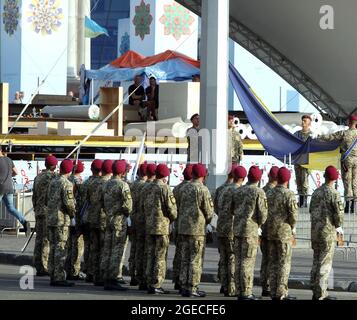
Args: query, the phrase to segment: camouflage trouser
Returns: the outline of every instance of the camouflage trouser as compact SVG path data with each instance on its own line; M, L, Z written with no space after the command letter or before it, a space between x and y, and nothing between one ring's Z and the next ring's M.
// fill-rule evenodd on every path
M104 280L116 280L120 271L121 263L122 259L124 255L125 246L127 241L127 231L126 224L122 224L115 227L109 224L108 224L105 232L104 243L104 247L102 251L101 270L102 275Z
M353 158L347 157L347 159L343 162L347 169L347 172L344 170L342 164L341 167L341 173L344 186L344 193L345 197L356 197L357 199L357 159Z
M105 233L99 228L91 228L89 233L90 243L89 260L88 273L93 276L94 282L102 281L102 276L100 270L100 266L102 254L102 252L104 244L104 237Z
M219 268L219 273L220 271L219 277L221 284L225 291L227 291L229 295L236 295L235 272L235 268L234 245L234 241L232 238L224 237L219 237L218 240L220 258L219 263L220 263Z
M129 268L129 274L132 279L135 278L136 274L135 260L136 244L137 242L136 237L137 239L136 234L134 230L134 233L129 236L130 244L131 242L130 251L130 255L128 260Z
M258 238L256 237L245 238L241 237L235 237L234 244L234 250L236 266L236 274L235 274L237 293L241 296L247 296L252 294L253 285L254 277L254 268L256 259L258 244Z
M269 240L269 255L271 260L270 263L270 285L271 297L276 298L280 298L288 296L288 279L290 274L292 250L291 241L284 242L277 240Z
M169 244L169 235L146 235L147 243L147 262L146 271L147 285L154 288L160 288L165 279L166 273L167 255Z
M49 270L51 281L62 281L66 280L65 264L66 258L66 246L68 239L68 234L69 232L68 227L60 227L48 227L48 237L50 246L49 259Z
M84 225L80 227L80 233L82 234L83 240L84 249L83 252L83 260L81 266L81 270L86 274L90 275L89 270L89 263L90 243L90 238L89 227L86 225Z
M117 278L121 278L123 275L123 268L125 261L125 256L128 243L128 235L127 237L126 235L123 249L123 253L120 261L119 268L117 276Z
M202 260L203 256L203 252L205 245L205 236L195 236L181 235L182 244L181 259L180 277L181 287L186 290L194 292L196 291L200 282L203 264Z
M176 248L175 249L175 253L173 261L173 280L175 283L179 283L180 272L182 257L181 258L182 250L182 242L181 235L179 235L177 234L175 238L175 244Z
M266 237L262 237L260 243L260 247L262 255L262 258L260 272L260 279L262 290L269 291L270 291L269 280L270 269L269 261L270 263L269 250L269 242L267 238Z
M81 258L83 254L84 248L84 244L83 237L81 234L75 227L71 226L70 228L69 226L69 238L67 244L67 251L66 270L67 274L71 276L78 276L80 272L81 264Z
M35 224L36 235L34 253L34 265L37 272L48 272L49 246L48 235L47 220L47 216L36 217L36 226Z
M312 248L314 252L313 259L313 264L311 272L311 279L310 281L314 297L318 299L322 299L328 296L327 290L328 284L328 280L332 265L335 247L335 241L331 240L320 239L318 240L312 240Z
M145 272L146 274L147 250L146 237L145 232L142 232L137 230L136 234L137 238L135 256L136 278L140 284L146 284L146 277Z
M299 165L295 165L294 167L295 171L296 182L298 194L301 195L308 195L309 185L308 181L309 173L308 169L305 168Z

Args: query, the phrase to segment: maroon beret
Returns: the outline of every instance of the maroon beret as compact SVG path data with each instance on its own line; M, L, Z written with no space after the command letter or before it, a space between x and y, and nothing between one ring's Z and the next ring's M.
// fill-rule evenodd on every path
M106 160L103 162L102 169L101 168L102 172L102 173L107 174L113 173L112 167L113 165L113 161L111 160Z
M76 169L75 170L76 175L78 173L82 173L84 170L84 166L83 161L82 163L79 159L78 161L74 160L73 161L73 165Z
M112 165L112 173L116 175L121 174L125 174L127 166L127 164L125 160L116 160ZM103 166L104 168L104 165Z
M193 165L192 164L188 164L185 169L184 168L183 175L185 180L192 180L192 169Z
M247 173L246 169L242 166L237 166L234 168L233 175L235 179L242 179L246 178L247 174Z
M278 179L278 175L279 167L275 166L272 166L271 170L270 168L269 176L272 180L276 181Z
M45 160L45 166L48 167L56 166L58 163L58 161L56 157L51 155L52 156L47 156Z
M301 119L304 120L304 119L308 119L312 121L312 119L310 115L303 115Z
M352 121L357 121L357 116L353 114L351 114L349 118L351 122Z
M150 163L152 164L148 164L147 167L147 175L150 176L155 176L156 172L156 168L157 168L156 164Z
M148 166L146 162L144 162L144 163L140 165L139 170L139 174L142 178L143 177L147 175L147 166Z
M94 171L101 171L102 165L103 165L103 161L99 159L96 159L92 162L91 166L91 170Z
M206 177L207 175L207 170L205 166L203 164L199 163L198 164L194 164L192 168L192 173L193 177L197 178Z
M291 177L291 173L289 169L285 167L281 167L278 172L278 183L281 184L282 184L289 181Z
M262 176L262 172L258 166L254 166L250 167L248 175L248 180L251 182L258 182L260 181Z
M62 161L60 165L60 173L63 174L67 174L72 172L73 168L73 163L70 159L66 159Z
M235 168L239 165L235 164L232 164L232 165L229 171L228 176L234 177L232 176L234 176L234 172Z
M166 164L159 164L156 169L156 176L158 179L168 177L170 175L170 171Z
M337 169L333 166L328 166L325 170L325 178L329 180L329 181L333 181L338 180L339 174Z

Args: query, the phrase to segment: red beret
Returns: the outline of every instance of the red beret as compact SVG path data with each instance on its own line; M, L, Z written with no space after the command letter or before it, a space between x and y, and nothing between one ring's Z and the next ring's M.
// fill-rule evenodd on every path
M275 166L272 166L271 170L270 168L269 176L272 180L276 181L278 179L278 175L279 167Z
M151 163L153 164L148 164L147 167L147 175L150 176L155 176L156 174L156 168L157 168L156 164Z
M101 171L102 165L103 165L103 161L99 159L96 159L92 162L91 166L91 170L94 171Z
M291 173L289 169L285 167L281 167L278 172L278 183L281 184L282 184L289 181L291 177Z
M328 166L325 170L325 178L329 180L329 181L333 181L338 180L339 174L337 169L333 166Z
M184 168L183 175L185 180L192 180L192 169L193 165L192 164L188 164L185 169Z
M103 162L102 169L101 168L102 172L102 173L107 174L113 173L112 166L113 168L113 161L111 160L106 160ZM124 161L125 162L125 166L126 166L126 162Z
M156 169L156 177L160 179L160 178L164 178L169 176L170 175L170 171L166 164L159 164Z
M54 156L47 156L45 160L45 166L48 167L56 166L58 163L58 161L56 157Z
M262 172L258 166L254 166L250 167L248 175L248 180L252 182L256 182L260 181L262 176Z
M139 168L139 174L142 178L143 177L147 175L147 166L148 166L146 162L142 164L141 164Z
M62 161L60 165L60 173L65 174L71 173L73 169L73 163L70 159L66 159Z
M76 169L75 170L76 175L78 173L82 173L84 170L84 166L83 161L82 163L79 159L78 161L74 160L73 161L73 165Z
M246 169L242 166L236 166L234 169L233 174L235 179L242 179L246 178L247 174L247 173Z
M194 164L192 168L192 173L193 177L197 178L206 177L207 175L207 170L205 166L203 164L199 163L198 164Z
M232 176L234 176L234 172L235 168L239 165L235 164L232 164L232 165L229 171L228 176L234 177Z
M349 118L351 122L352 121L357 121L357 116L353 114L351 114Z
M121 174L125 174L127 166L127 164L125 160L116 160L112 165L112 170L111 168L112 173L116 175ZM104 165L103 166L104 168Z
M234 116L233 115L229 115L228 117L228 121L234 120Z

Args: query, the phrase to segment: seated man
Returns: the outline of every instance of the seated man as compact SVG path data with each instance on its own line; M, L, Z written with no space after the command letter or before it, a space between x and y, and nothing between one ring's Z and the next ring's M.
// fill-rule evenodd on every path
M142 81L142 79L140 75L136 75L134 79L134 84L129 87L129 95L131 95L129 98L129 104L140 108L139 115L141 119L145 121L147 117L146 113L146 109L143 105L143 101L145 98L145 92L143 86L141 85Z
M145 92L147 97L147 101L145 104L147 108L147 112L149 120L153 120L157 121L157 112L159 105L159 87L156 82L156 78L152 77L150 79L150 86L146 88Z

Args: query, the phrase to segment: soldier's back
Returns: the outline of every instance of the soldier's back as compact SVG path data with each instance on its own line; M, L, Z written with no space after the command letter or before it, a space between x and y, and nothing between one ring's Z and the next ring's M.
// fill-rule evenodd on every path
M52 172L48 170L46 171L41 173L35 178L34 182L33 193L36 200L36 204L34 204L34 209L36 216L38 216L46 214L47 200L47 194L49 186L52 180L56 177L55 173Z

